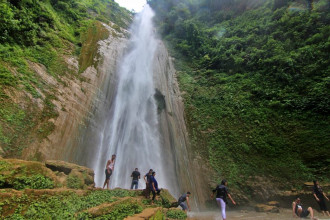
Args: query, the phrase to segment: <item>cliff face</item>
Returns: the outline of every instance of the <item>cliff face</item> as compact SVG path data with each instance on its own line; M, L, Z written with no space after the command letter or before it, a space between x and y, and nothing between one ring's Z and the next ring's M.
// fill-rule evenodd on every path
M209 180L209 171L207 163L199 157L191 152L189 139L184 116L184 105L176 76L176 72L171 59L165 46L161 41L159 43L154 61L154 72L156 91L155 97L158 104L158 112L160 121L159 125L162 138L162 143L165 156L168 162L168 166L171 166L175 173L170 176L171 182L179 185L179 190L178 195L188 191L192 192L194 202L193 205L203 208L203 204L207 200L206 196L210 193L210 188L208 184Z
M108 33L109 37L104 40L98 41L97 45L98 49L96 54L92 57L94 65L87 67L85 71L80 74L80 78L75 78L66 76L60 77L61 83L46 72L46 69L41 65L34 63L30 64L31 68L47 83L52 85L56 95L56 99L52 100L59 117L50 120L54 123L55 127L52 133L40 142L34 142L23 150L22 158L28 159L37 155L39 160L54 159L76 162L83 165L85 153L88 153L89 146L80 146L80 140L86 135L84 132L88 123L88 119L97 111L104 102L111 101L112 96L111 91L107 87L115 87L114 78L117 61L120 57L125 47L126 37L126 31L122 29L118 31L108 25L102 24L103 31ZM77 73L79 71L79 67L77 58L68 56L65 60L71 70ZM83 45L82 51L84 51L84 47L92 47L88 42ZM111 92L105 95L105 91Z

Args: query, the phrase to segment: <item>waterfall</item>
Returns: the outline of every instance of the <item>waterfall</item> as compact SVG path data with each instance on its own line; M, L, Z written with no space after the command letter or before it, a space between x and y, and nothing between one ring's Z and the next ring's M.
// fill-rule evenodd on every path
M153 12L147 4L142 12L135 17L131 29L131 38L129 44L129 50L124 56L118 67L117 78L117 87L114 100L110 109L106 116L103 130L99 135L98 146L94 146L97 151L92 166L95 172L95 180L96 186L102 186L105 178L104 174L106 162L113 153L117 155L114 171L110 180L110 187L130 188L131 180L130 175L135 168L139 169L142 178L150 168L156 170L156 179L161 187L169 188L167 182L167 174L165 161L163 160L160 139L157 111L157 104L154 97L155 93L155 88L153 78L153 62L154 56L157 46L157 41L155 37L154 30L152 23ZM140 181L139 188L145 188L144 182Z

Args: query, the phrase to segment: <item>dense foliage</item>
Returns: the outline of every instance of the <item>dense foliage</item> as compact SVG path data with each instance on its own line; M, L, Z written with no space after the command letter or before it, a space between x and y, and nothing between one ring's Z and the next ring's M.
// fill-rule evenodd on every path
M194 151L206 158L219 175L214 180L219 181L223 176L238 184L243 183L247 175L265 175L281 181L295 183L316 178L328 180L330 160L330 126L329 122L330 104L330 62L329 58L330 44L330 25L329 2L325 0L314 1L252 0L205 0L201 1L185 0L181 1L149 0L149 4L156 12L156 19L160 32L171 48L171 53L176 59L180 89L184 92L185 112Z
M8 219L85 219L89 219L94 217L86 211L90 208L98 206L104 203L111 203L122 197L133 197L137 196L137 192L118 189L116 190L98 190L85 192L82 196L74 191L62 191L54 192L54 195L45 193L39 193L39 195L30 195L26 194L18 195L14 195L9 198L4 197L0 199L0 217ZM126 202L120 203L120 202L112 207L113 211L109 214L93 218L100 219L123 219L128 216L142 211L142 207L136 203L132 202Z
M81 48L88 40L90 50L84 52L80 62L81 72L91 65L97 50L97 41L105 38L110 34L99 22L112 23L113 28L125 27L129 25L132 15L112 0L5 0L0 3L0 124L0 155L7 157L20 156L21 152L27 145L45 138L54 130L55 126L52 120L59 115L53 103L56 98L56 88L43 80L34 70L35 64L42 64L48 74L61 84L66 86L61 77L75 78L81 80L79 74L69 68L64 58L70 56L77 57L81 55ZM41 159L36 155L34 159Z

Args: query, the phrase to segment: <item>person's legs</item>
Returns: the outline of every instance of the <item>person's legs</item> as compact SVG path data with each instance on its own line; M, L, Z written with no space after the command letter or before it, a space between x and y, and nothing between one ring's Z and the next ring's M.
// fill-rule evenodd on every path
M136 180L135 183L135 189L138 189L138 180Z
M133 189L134 184L134 180L132 180L130 189Z
M152 205L154 202L154 200L156 196L156 192L153 190L151 191L153 195L151 203Z
M310 214L310 219L316 220L315 219L317 218L314 218L314 216L313 209L310 207L309 206L307 210ZM308 216L308 214L305 216L303 217L306 217Z
M226 209L225 211L226 207L226 204L223 199L220 199L221 207L222 214L223 220L226 220Z
M149 184L146 183L145 196L147 199L150 197L150 191Z
M183 211L187 212L187 207L184 202L182 202L178 205L182 208Z
M226 220L226 214L225 207L226 209L226 204L223 199L219 198L216 198L217 203L219 207L221 210L221 212L223 220Z

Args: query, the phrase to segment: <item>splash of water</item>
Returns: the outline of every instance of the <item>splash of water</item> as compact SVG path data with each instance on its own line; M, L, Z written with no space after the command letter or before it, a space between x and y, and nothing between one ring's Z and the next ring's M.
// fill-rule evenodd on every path
M131 180L130 175L135 168L139 168L142 178L147 171L151 168L156 171L156 177L161 187L166 187L166 174L161 170L165 167L162 157L162 152L158 130L157 106L154 97L155 92L152 68L155 51L157 47L157 41L155 37L152 22L153 12L147 4L141 13L136 16L131 29L132 37L130 41L130 50L124 57L119 67L118 74L118 86L115 99L112 108L107 117L108 121L100 137L101 139L97 157L92 167L95 171L95 181L97 186L102 186L105 176L104 172L106 163L113 153L117 155L114 171L110 180L110 187L130 188ZM143 188L144 184L140 181L139 188Z

